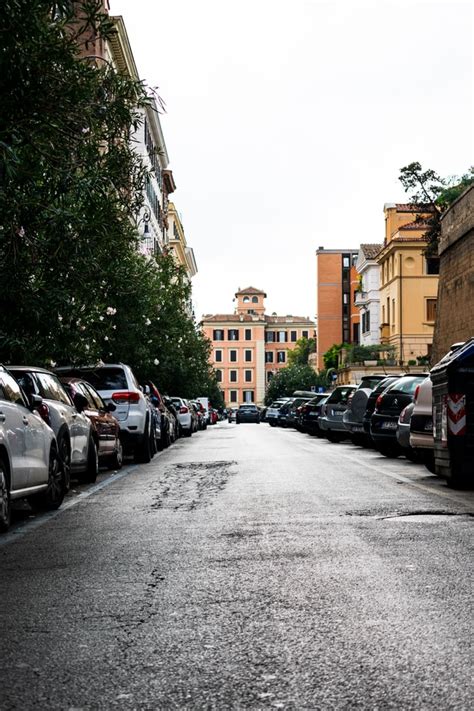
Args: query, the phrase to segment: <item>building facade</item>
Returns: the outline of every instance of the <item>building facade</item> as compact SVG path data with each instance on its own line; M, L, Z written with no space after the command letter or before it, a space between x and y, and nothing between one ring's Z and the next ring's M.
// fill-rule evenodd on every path
M307 317L269 315L265 313L265 292L253 287L237 290L235 296L237 304L234 314L205 315L202 321L203 332L212 342L211 364L215 369L227 406L236 406L245 402L263 403L267 384L278 371L288 365L288 352L293 349L300 338L315 338L315 324Z
M358 289L355 293L355 305L359 309L360 319L360 344L365 346L376 345L380 343L380 268L376 260L376 256L382 248L383 244L361 244L356 265L356 269L359 275Z
M317 369L324 369L323 355L335 344L346 343L359 343L359 311L355 304L355 293L359 285L358 274L356 267L359 254L356 250L335 250L319 247L316 253L316 303Z
M385 218L385 243L375 259L380 267L380 342L394 346L399 364L404 365L419 358L430 357L436 316L438 279L437 262L426 258L425 253L427 242L425 235L427 228L426 219L430 214L425 210L421 215L419 206L400 204L386 204L384 208Z

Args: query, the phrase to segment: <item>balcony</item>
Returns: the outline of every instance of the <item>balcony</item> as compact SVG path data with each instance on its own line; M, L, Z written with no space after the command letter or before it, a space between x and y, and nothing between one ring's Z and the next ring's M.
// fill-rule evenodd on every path
M358 290L354 292L354 302L356 306L362 306L366 304L368 300L368 292L364 291L360 291Z
M389 340L390 334L390 324L386 323L382 323L380 326L380 339L381 343L385 343Z

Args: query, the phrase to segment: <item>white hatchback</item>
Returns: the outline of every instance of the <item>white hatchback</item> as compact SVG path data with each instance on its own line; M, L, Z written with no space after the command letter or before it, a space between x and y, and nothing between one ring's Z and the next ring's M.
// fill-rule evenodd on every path
M27 497L32 506L37 508L54 509L60 506L66 491L66 475L59 458L57 445L54 433L37 412L31 409L42 405L42 399L34 395L30 407L17 381L0 365L0 531L6 531L10 524L12 500Z

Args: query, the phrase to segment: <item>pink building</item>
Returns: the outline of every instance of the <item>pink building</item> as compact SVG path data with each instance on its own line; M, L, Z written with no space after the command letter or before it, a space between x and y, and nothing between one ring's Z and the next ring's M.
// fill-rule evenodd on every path
M227 406L248 402L263 403L267 384L276 372L287 365L287 354L295 345L298 339L304 337L315 338L315 323L306 317L268 315L264 314L266 293L251 286L236 293L237 305L234 314L207 315L203 317L202 324L204 333L212 342L211 362L216 371Z

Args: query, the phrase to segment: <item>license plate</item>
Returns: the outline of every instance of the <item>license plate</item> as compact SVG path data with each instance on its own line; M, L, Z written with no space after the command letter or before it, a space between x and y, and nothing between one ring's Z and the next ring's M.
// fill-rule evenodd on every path
M397 427L397 423L395 422L383 422L382 425L382 429L396 429Z
M354 426L353 428L353 432L357 433L361 432L360 433L364 432L364 430L362 426Z
M433 430L433 422L431 421L427 421L424 428L425 431L432 432Z
M332 416L335 417L342 417L343 413L342 411L334 411L333 409Z

